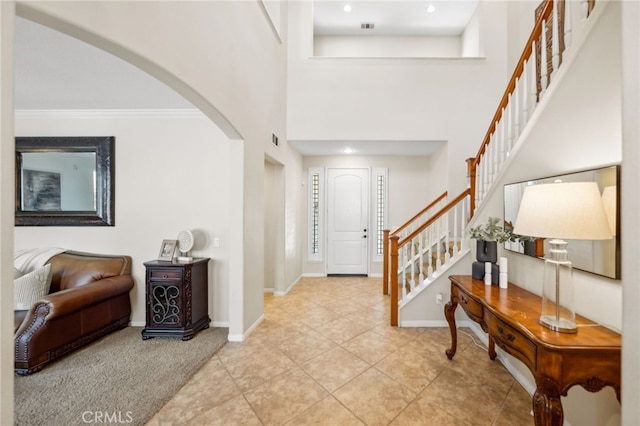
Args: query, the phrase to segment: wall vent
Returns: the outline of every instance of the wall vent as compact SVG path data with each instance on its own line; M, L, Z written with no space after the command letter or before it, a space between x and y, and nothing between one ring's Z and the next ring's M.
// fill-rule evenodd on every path
M374 23L361 23L361 29L374 29Z
M277 136L276 135L272 133L272 144L276 146L279 146L279 140Z

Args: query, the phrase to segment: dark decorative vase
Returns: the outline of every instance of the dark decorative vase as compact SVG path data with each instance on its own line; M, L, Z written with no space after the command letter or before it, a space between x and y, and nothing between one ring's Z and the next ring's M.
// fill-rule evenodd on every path
M477 240L476 249L476 257L478 262L484 263L486 262L497 263L497 254L498 250L496 241L489 241Z
M524 244L524 254L535 257L536 255L536 242L534 241L525 241Z

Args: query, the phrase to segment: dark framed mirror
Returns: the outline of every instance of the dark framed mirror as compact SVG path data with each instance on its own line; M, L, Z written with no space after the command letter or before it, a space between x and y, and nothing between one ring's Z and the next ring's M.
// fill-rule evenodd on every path
M16 184L15 225L20 226L115 226L115 138L106 136L90 137L16 137Z
M591 241L585 240L568 240L570 249L570 259L574 268L615 279L620 279L621 270L620 239L620 166L610 166L602 168L582 171L568 174L548 177L522 182L511 183L504 186L504 214L505 226L513 226L518 214L520 203L526 186L560 181L565 182L597 182L613 238L608 240ZM543 238L520 241L508 241L504 244L506 250L512 251L539 258L544 258L549 249L548 242Z

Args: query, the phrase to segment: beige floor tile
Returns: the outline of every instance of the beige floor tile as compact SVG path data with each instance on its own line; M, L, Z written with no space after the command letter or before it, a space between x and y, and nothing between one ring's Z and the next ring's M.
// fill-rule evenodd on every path
M292 419L286 425L291 426L304 425L311 426L360 426L364 424L332 396L327 396L322 400Z
M241 394L240 390L217 357L209 361L155 416L163 424L183 424L193 418Z
M297 367L277 376L245 393L245 397L260 419L266 425L281 424L293 418L326 396L327 392L310 377L299 368Z
M486 385L490 386L506 394L511 388L515 380L498 359L492 361L488 356L486 349L470 345L457 353L453 359L448 363L449 368L458 372L465 376L466 381L471 384Z
M431 356L422 355L409 348L404 347L397 350L376 364L375 367L390 377L414 391L415 393L419 393L423 390L443 371L447 368L446 357L442 360L438 360Z
M407 388L374 368L371 368L333 393L334 397L367 425L386 425L396 417L417 395Z
M194 418L187 423L190 426L261 426L262 424L256 414L243 396L238 396Z
M281 351L296 363L300 364L325 352L336 347L338 345L331 340L323 336L315 330L308 330L308 331L288 340L279 343L277 346Z
M457 417L469 425L491 425L496 418L506 398L506 392L502 392L483 384L467 381L465 375L450 369L446 369L419 395L427 402Z
M372 328L375 325L364 322L353 321L354 318L347 316L331 322L329 323L323 324L315 328L321 334L337 343L342 343L355 337Z
M535 422L532 413L532 398L522 386L517 382L515 382L508 394L506 400L494 425L497 426L522 426L533 425Z
M380 334L372 330L369 330L345 342L341 346L350 352L372 365L384 358L400 347L396 339L393 339Z
M265 295L265 319L244 342L228 342L147 424L151 426L188 425L327 425L474 425L516 426L533 424L530 397L498 361L489 361L485 348L476 347L465 328L458 329L458 353L450 362L444 352L451 344L449 328L399 328L389 326L390 298L381 294L381 280L356 277L341 278L304 278L284 297Z
M331 392L343 385L364 371L369 368L369 364L352 354L348 351L340 347L336 347L302 364L301 367L312 377L326 389Z
M277 348L265 347L264 349L254 352L251 356L233 360L224 363L229 373L240 389L244 392L289 369L295 365L288 357Z
M398 426L466 426L465 423L454 416L439 408L430 404L424 398L417 398L404 410L394 419L391 425Z

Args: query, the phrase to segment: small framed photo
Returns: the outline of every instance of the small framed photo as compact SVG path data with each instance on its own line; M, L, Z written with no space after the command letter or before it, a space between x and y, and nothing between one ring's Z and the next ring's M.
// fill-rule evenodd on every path
M163 240L158 258L159 261L172 261L177 244L177 240Z

